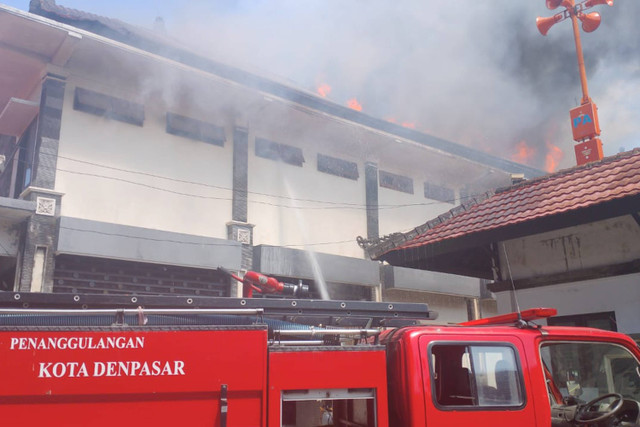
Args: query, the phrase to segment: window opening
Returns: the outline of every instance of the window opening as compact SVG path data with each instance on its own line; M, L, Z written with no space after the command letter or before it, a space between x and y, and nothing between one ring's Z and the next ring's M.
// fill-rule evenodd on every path
M413 183L412 178L383 171L379 171L379 185L382 187L406 193L410 194L414 194Z
M434 399L438 406L495 407L518 407L524 405L524 395L522 389L520 368L517 362L515 350L510 346L450 344L435 344L431 350L431 362L434 381L433 385Z
M455 204L455 194L453 189L447 187L434 184L428 182L424 182L424 197L428 199L435 200L451 204Z
M357 180L359 176L358 172L358 168L356 163L332 157L328 155L318 154L317 159L317 165L318 171L354 180Z
M223 146L226 139L224 128L214 125L210 123L168 112L166 115L166 132L171 134L209 143L214 145Z
M144 106L133 102L77 87L75 91L74 102L74 109L99 116L103 116L109 118L138 126L142 126L145 119Z
M277 161L279 160L288 164L301 167L305 161L303 154L302 149L288 145L279 143L261 138L255 138L255 152L256 156Z
M29 126L18 141L16 148L18 152L12 155L12 160L17 158L17 165L15 179L13 183L14 188L13 197L18 198L22 191L28 187L31 183L33 173L36 145L36 131L38 118L36 118ZM11 173L12 171L7 170L7 173Z

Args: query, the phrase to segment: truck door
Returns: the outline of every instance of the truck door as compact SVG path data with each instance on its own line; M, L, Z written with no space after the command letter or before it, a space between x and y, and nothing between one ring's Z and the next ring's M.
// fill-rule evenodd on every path
M504 426L535 427L537 423L526 360L522 344L516 337L493 337L492 341L461 340L460 336L444 337L440 336L436 337L423 336L419 339L422 364L426 416L427 426Z

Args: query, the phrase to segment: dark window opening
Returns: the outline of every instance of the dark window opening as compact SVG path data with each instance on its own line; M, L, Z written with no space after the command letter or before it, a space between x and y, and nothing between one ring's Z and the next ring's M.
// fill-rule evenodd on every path
M465 186L460 188L459 191L460 204L466 203L475 197L481 196L485 193L483 191L479 191L475 189L468 185Z
M431 347L431 362L434 381L432 386L434 402L440 407L454 406L491 408L520 407L524 404L524 394L522 388L522 375L516 356L515 350L510 346L492 345L436 344Z
M278 160L288 164L301 167L305 161L302 151L300 148L276 142L261 138L256 138L255 143L255 152L256 156L273 160L278 161Z
M16 137L5 135L0 135L0 158L1 162L0 171L0 196L5 197L13 197L14 189L12 189L15 170L14 170L18 163L17 161L19 146L16 142Z
M414 194L413 184L413 180L408 177L387 172L383 171L379 171L379 185L382 187L406 193L410 194Z
M8 185L9 189L13 185L13 198L18 198L24 189L26 189L31 184L35 163L36 138L37 118L36 118L19 139L13 150L6 159L7 163L5 169L2 173L2 180L8 179L14 183ZM7 185L3 181L3 187Z
M16 263L17 261L15 257L7 256L0 256L0 291L14 291L15 282L16 276Z
M453 189L443 186L441 186L427 182L424 182L424 197L428 199L439 201L452 204L455 204L455 194Z
M472 196L470 192L468 187L465 186L465 187L460 188L459 193L460 199L460 203L466 203L468 199Z
M133 102L92 91L78 87L75 92L74 101L74 109L88 113L109 118L138 126L142 126L145 119L144 106Z
M356 163L321 154L318 154L317 161L317 165L318 171L354 180L357 180L359 177L357 164Z
M171 134L209 143L214 145L223 146L226 139L224 128L206 122L172 113L166 113L166 132Z
M617 324L615 314L612 310L611 312L602 312L577 315L559 316L554 316L547 319L547 324L551 326L574 326L596 328L611 331L617 331Z

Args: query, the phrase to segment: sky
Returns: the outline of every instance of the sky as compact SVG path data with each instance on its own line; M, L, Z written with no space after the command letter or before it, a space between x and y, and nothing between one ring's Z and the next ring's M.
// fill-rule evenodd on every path
M278 78L340 104L360 109L364 113L550 172L576 165L568 110L579 105L582 96L570 20L558 23L543 37L535 27L536 16L550 16L562 10L548 11L543 0L217 0L92 0L56 0L59 5L114 18L150 29L158 15L164 19L167 33L215 59ZM639 0L616 0L613 7L602 5L592 8L602 15L602 24L594 33L581 33L591 99L597 104L605 156L640 147L640 51ZM0 0L9 6L28 11L28 0Z

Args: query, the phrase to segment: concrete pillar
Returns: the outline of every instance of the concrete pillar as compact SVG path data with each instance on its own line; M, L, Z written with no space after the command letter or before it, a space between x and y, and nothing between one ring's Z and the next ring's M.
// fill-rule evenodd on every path
M248 205L248 133L246 129L235 128L233 135L233 182L232 221L247 223Z
M23 200L31 200L36 202L36 213L27 220L19 266L19 277L16 290L22 292L53 292L53 275L55 267L55 259L54 255L57 247L59 228L60 205L62 194L48 190L29 187L20 195Z
M368 162L365 165L365 181L366 201L367 239L375 239L379 238L379 221L378 198L378 169L376 163Z
M54 191L56 174L57 159L66 81L65 77L50 73L43 78L39 113L35 138L35 144L29 185L20 195L20 199L36 201L36 213L27 220L26 228L18 267L19 275L16 288L20 291L53 292L53 275L55 267L55 255L59 230L60 205L62 194Z
M61 124L62 112L66 82L64 77L48 74L43 81L35 144L34 161L30 186L40 188L53 190L55 186L55 179Z
M253 260L253 229L254 225L247 223L248 215L248 130L240 128L235 128L233 134L233 185L232 208L232 221L227 223L227 238L242 243L242 255L241 266L244 271L248 270L252 268ZM242 296L242 286L231 283L230 295L234 296Z

